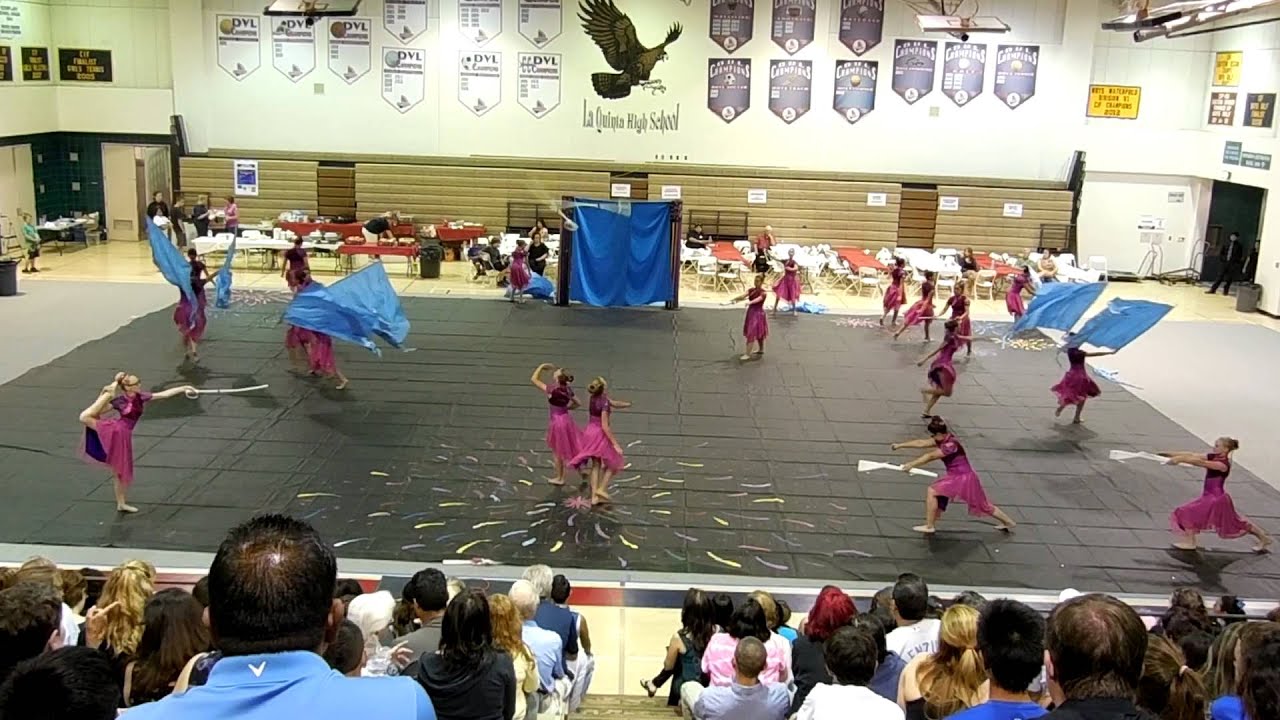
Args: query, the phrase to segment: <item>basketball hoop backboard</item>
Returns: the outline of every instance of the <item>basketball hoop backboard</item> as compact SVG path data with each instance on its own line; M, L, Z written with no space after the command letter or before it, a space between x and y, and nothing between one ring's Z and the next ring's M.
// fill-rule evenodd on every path
M264 8L264 14L270 16L323 17L347 17L354 16L359 8L360 0L274 0Z
M984 16L964 17L952 15L916 15L916 21L922 32L959 33L1005 33L1010 30L1009 26L997 17L991 16Z

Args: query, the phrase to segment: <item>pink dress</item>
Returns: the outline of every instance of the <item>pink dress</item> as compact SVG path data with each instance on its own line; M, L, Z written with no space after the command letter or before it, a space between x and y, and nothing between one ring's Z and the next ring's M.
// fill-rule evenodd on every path
M953 295L947 300L946 307L951 310L951 319L958 319L957 334L965 336L971 336L971 323L967 313L970 303L968 296L958 295Z
M953 364L953 357L959 348L961 343L956 333L947 332L943 340L940 351L934 358L927 372L927 377L931 385L945 392L949 395L952 391L957 377L957 372Z
M939 511L944 512L950 500L956 500L966 504L970 515L979 516L993 515L994 505L987 499L979 477L970 465L963 447L952 434L948 434L941 440L935 440L935 444L942 453L946 472L944 476L931 485L938 497Z
M517 248L512 255L511 265L509 275L509 281L512 289L517 293L521 292L530 285L531 278L530 271L526 262L527 256L527 251L521 248Z
M934 284L926 280L921 287L922 298L908 309L904 317L904 327L908 327L922 322L932 320L934 316L933 300L934 296Z
M774 291L779 298L794 306L800 300L801 288L798 278L798 264L792 259L788 258L784 263L784 275L774 287Z
M308 361L311 373L319 375L328 376L336 374L336 362L333 347L332 337L322 333L302 330L309 335L305 343L308 354Z
M746 315L744 321L743 335L748 343L762 341L768 337L768 322L764 308L765 291L754 287L748 290Z
M1026 310L1022 296L1022 292L1030 282L1026 275L1021 272L1013 276L1010 287L1006 294L1006 303L1007 311L1017 319L1024 315Z
M101 418L96 421L96 429L86 427L81 443L81 455L86 461L109 468L124 486L128 486L134 480L134 466L132 433L143 413L145 403L151 400L153 395L147 392L140 392L131 396L126 394L117 396L111 400L110 406L118 415L114 418Z
M1181 533L1197 533L1212 529L1223 539L1236 539L1249 533L1250 523L1236 512L1231 496L1225 492L1224 486L1231 469L1231 462L1226 454L1209 453L1205 459L1224 463L1227 469L1223 472L1206 468L1202 496L1177 508L1171 513L1170 520L1172 530Z
M883 300L883 308L885 312L895 311L905 303L905 293L902 286L904 273L901 267L894 266L890 272L891 282L890 286L886 289Z
M285 276L288 287L292 289L299 285L299 278L308 266L307 254L305 250L300 247L292 247L284 253L284 258L287 264L288 269Z
M1099 386L1088 374L1086 367L1086 353L1078 348L1068 348L1067 353L1069 368L1060 381L1051 388L1052 392L1056 395L1061 406L1066 406L1076 404L1091 398L1098 397L1101 393Z
M567 405L562 407L551 403L553 393L562 388L566 391L569 400L573 399L573 390L567 385L547 385L546 390L549 403L549 415L546 436L546 443L557 459L567 464L572 463L579 451L581 431L576 425Z
M204 270L204 263L195 260L191 267L191 282L196 300L194 304L187 298L185 293L180 293L180 299L173 315L173 320L179 332L185 340L199 342L202 338L207 327L206 306L207 301L204 290L205 281L201 274Z
M598 460L607 471L616 472L624 467L624 458L613 446L603 429L602 420L603 416L611 411L611 404L606 394L593 395L589 403L589 423L580 436L578 453L571 459L570 464L577 469L587 465L593 460Z

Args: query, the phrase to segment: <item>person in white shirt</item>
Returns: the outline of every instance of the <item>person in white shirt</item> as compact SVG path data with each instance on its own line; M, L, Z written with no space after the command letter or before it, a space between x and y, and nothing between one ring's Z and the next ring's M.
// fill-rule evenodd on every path
M867 633L853 627L843 627L835 632L825 643L824 658L835 684L819 683L811 691L795 716L796 720L843 720L847 718L862 720L903 720L904 712L896 703L878 695L867 686L874 675L877 665L878 650L875 640Z
M929 594L927 584L918 575L903 573L894 585L891 612L898 627L890 632L886 638L887 649L896 654L906 663L921 653L934 653L937 649L941 622L937 619L927 618Z

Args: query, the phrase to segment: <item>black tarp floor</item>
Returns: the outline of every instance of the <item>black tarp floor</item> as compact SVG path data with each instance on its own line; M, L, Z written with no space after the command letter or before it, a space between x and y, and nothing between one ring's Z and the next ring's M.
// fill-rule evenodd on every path
M883 581L911 569L942 585L1159 592L1184 584L1249 596L1280 596L1280 560L1250 554L1248 542L1201 538L1211 549L1192 555L1169 547L1168 515L1173 506L1199 495L1200 479L1192 470L1108 460L1110 449L1200 449L1203 442L1116 384L1103 381L1104 396L1088 406L1082 428L1054 419L1050 388L1066 363L1037 340L1007 349L982 341L961 368L956 394L938 407L966 446L991 498L1022 523L1008 536L952 507L932 538L917 535L926 480L890 471L856 473L859 459L906 461L911 452L889 453L889 443L923 436L918 392L924 372L912 362L927 350L918 331L895 343L866 318L773 317L766 359L739 363L741 314L714 310L604 310L478 300L404 299L414 352L385 351L382 357L345 345L337 354L352 383L346 392L289 372L283 344L283 293L243 293L230 311L213 312L198 368L184 367L169 310L151 314L0 387L1 542L214 551L228 527L255 513L277 510L308 519L347 557L420 561L481 558L512 564L546 561L560 567ZM545 360L572 368L581 397L591 376L607 376L614 396L636 403L613 420L630 465L617 479L610 508L592 511L574 479L566 490L549 486L550 459L543 442L547 402L527 381L532 368ZM136 430L137 479L130 496L142 512L117 516L106 474L77 460L78 414L117 369L137 373L151 389L187 381L206 388L271 384L262 393L153 402ZM1238 506L1268 528L1280 531L1280 494L1240 467L1228 482ZM976 322L979 332L998 335L1004 326Z

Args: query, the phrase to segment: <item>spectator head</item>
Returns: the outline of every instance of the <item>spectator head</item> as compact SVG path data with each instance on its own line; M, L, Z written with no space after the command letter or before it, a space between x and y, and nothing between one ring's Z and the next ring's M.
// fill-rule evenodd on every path
M886 586L875 593L872 598L869 609L869 611L874 611L880 608L888 610L892 602L893 592L893 586Z
M358 580L351 578L343 578L337 580L335 584L334 597L339 598L345 596L357 596L363 594L364 591L362 586Z
M690 588L685 595L681 612L681 621L682 627L693 639L699 650L705 647L716 630L717 625L714 605L711 599L703 590L696 588Z
M898 579L893 588L891 610L896 621L900 624L911 624L925 618L928 611L929 597L927 585L920 576L912 574L905 574Z
M347 618L361 628L366 641L382 636L392 624L397 602L389 591L382 590L376 592L362 594L352 599L347 608Z
M195 600L201 604L201 606L207 608L209 603L209 580L207 575L202 577L196 582L192 588L191 593Z
M418 618L425 621L444 612L451 597L448 586L448 581L442 572L432 567L415 573L403 590L402 595L404 602L409 604Z
M975 608L981 612L988 602L981 594L971 590L967 590L960 593L952 600L952 604L964 605Z
M1280 718L1280 626L1267 622L1268 627L1251 639L1247 654L1243 656L1243 670L1238 690L1243 702L1246 718Z
M97 606L104 609L113 605L114 609L106 613L104 640L115 653L134 654L142 635L145 605L154 591L155 569L150 563L133 559L113 569L108 576Z
M1263 645L1280 637L1280 625L1269 622L1262 622L1248 623L1241 633L1235 648L1235 666L1236 682L1234 688L1234 694L1243 696L1245 679L1250 669L1247 665L1247 660Z
M13 578L16 573L16 568L5 567L0 569L0 591L9 588L13 583Z
M522 624L517 610L508 596L497 594L488 597L493 643L495 647L504 651L515 660L533 661L533 657L522 638Z
M755 598L748 598L744 603L735 609L725 630L733 638L740 640L747 638L755 638L762 642L768 641L771 634L767 620L767 616L763 608Z
M444 665L454 668L477 668L486 654L493 651L493 640L489 604L483 592L477 590L458 595L449 604L444 615L439 651Z
M1214 640L1213 636L1206 632L1198 631L1183 636L1178 640L1177 644L1183 655L1187 666L1199 672L1203 672L1206 666L1210 648Z
M782 599L777 600L777 605L779 616L779 627L788 626L792 616L792 611L788 604Z
M83 614L87 597L88 581L79 570L65 569L59 571L59 584L62 589L62 601L77 614Z
M1205 680L1209 696L1215 698L1234 694L1237 685L1236 664L1236 649L1241 633L1251 623L1235 623L1227 626L1211 645L1203 676Z
M148 599L144 612L144 629L137 647L131 690L132 698L146 698L166 694L170 686L179 675L190 658L210 649L210 636L208 628L203 619L204 607L190 594L183 590L172 588L159 591Z
M840 628L848 625L856 614L856 609L852 601L844 591L837 587L829 585L822 588L808 615L805 626L805 634L811 641L824 642Z
M780 615L777 604L772 595L764 591L758 590L748 594L748 600L753 600L757 602L764 611L768 628L771 631L775 631L780 625Z
M1215 608L1218 613L1229 616L1241 616L1245 615L1246 611L1244 604L1237 596L1231 595L1222 595ZM1244 617L1226 617L1221 620L1227 624L1244 621Z
M468 589L466 583L462 580L458 578L450 578L447 580L448 600L450 601L459 594L467 591Z
M231 530L217 552L209 572L210 605L208 610L209 624L216 646L227 656L259 654L293 651L316 651L333 638L342 620L342 603L333 596L336 579L336 561L331 548L309 524L283 515L267 514L252 519Z
M872 680L878 664L879 652L876 642L868 633L852 627L841 627L824 644L824 657L827 669L839 685L865 686Z
M865 634L873 640L877 651L876 658L877 664L882 663L888 655L886 632L886 623L877 614L871 613L854 616L849 626L859 632Z
M93 568L82 568L79 572L86 579L87 585L86 589L85 606L86 608L95 606L102 592L106 579L106 573L100 570Z
M750 684L755 684L766 666L767 660L767 651L762 641L752 637L742 639L737 645L734 654L733 664L740 680L746 680Z
M531 566L524 571L522 578L530 583L540 599L545 599L549 598L551 591L553 579L553 573L550 567L540 564Z
M324 657L331 668L348 677L359 677L363 668L367 661L366 648L362 632L356 624L349 620L344 620L340 626L334 638L325 648Z
M572 591L572 587L570 582L566 576L562 575L556 575L553 579L550 594L550 598L553 603L562 605L567 603Z
M62 640L60 632L61 602L51 586L39 583L18 583L0 593L0 683L21 662L37 656L46 651L61 647Z
M1142 671L1147 643L1147 630L1141 619L1132 608L1111 596L1100 594L1086 594L1058 605L1049 617L1046 635L1046 663L1052 696L1058 704L1067 699L1113 698L1134 699Z
M1266 617L1269 622L1280 622L1280 605L1279 607L1274 608L1268 613Z
M1203 596L1193 588L1186 587L1176 589L1172 594L1170 600L1170 613L1182 611L1195 620L1207 624L1211 623Z
M718 593L711 598L715 622L720 628L727 628L734 612L735 607L731 596L725 593Z
M11 581L15 585L21 583L33 583L50 586L61 601L63 597L62 577L57 566L53 561L43 557L33 557L22 564L16 571Z
M116 718L121 688L110 660L102 652L84 647L67 647L20 664L0 689L0 718L31 720L112 720Z
M1148 640L1143 666L1143 672L1138 686L1137 705L1153 713L1163 720L1203 720L1206 716L1206 693L1202 679L1196 671L1188 667L1180 650L1166 638L1151 634Z
M955 605L945 611L941 619L938 650L922 663L918 676L922 691L926 698L926 714L930 717L946 717L967 708L987 678L977 647L979 612L969 606Z
M1007 692L1020 693L1030 686L1040 673L1043 665L1045 622L1038 612L1021 602L1002 599L988 603L982 611L979 620L977 647L993 684Z
M508 595L519 613L522 621L532 620L536 612L539 601L539 596L533 585L526 580L518 580L511 586Z
M1205 612L1197 613L1181 608L1172 608L1161 619L1159 628L1163 630L1163 634L1176 644L1179 644L1184 637L1196 633L1207 632L1211 633L1217 630L1218 626Z

